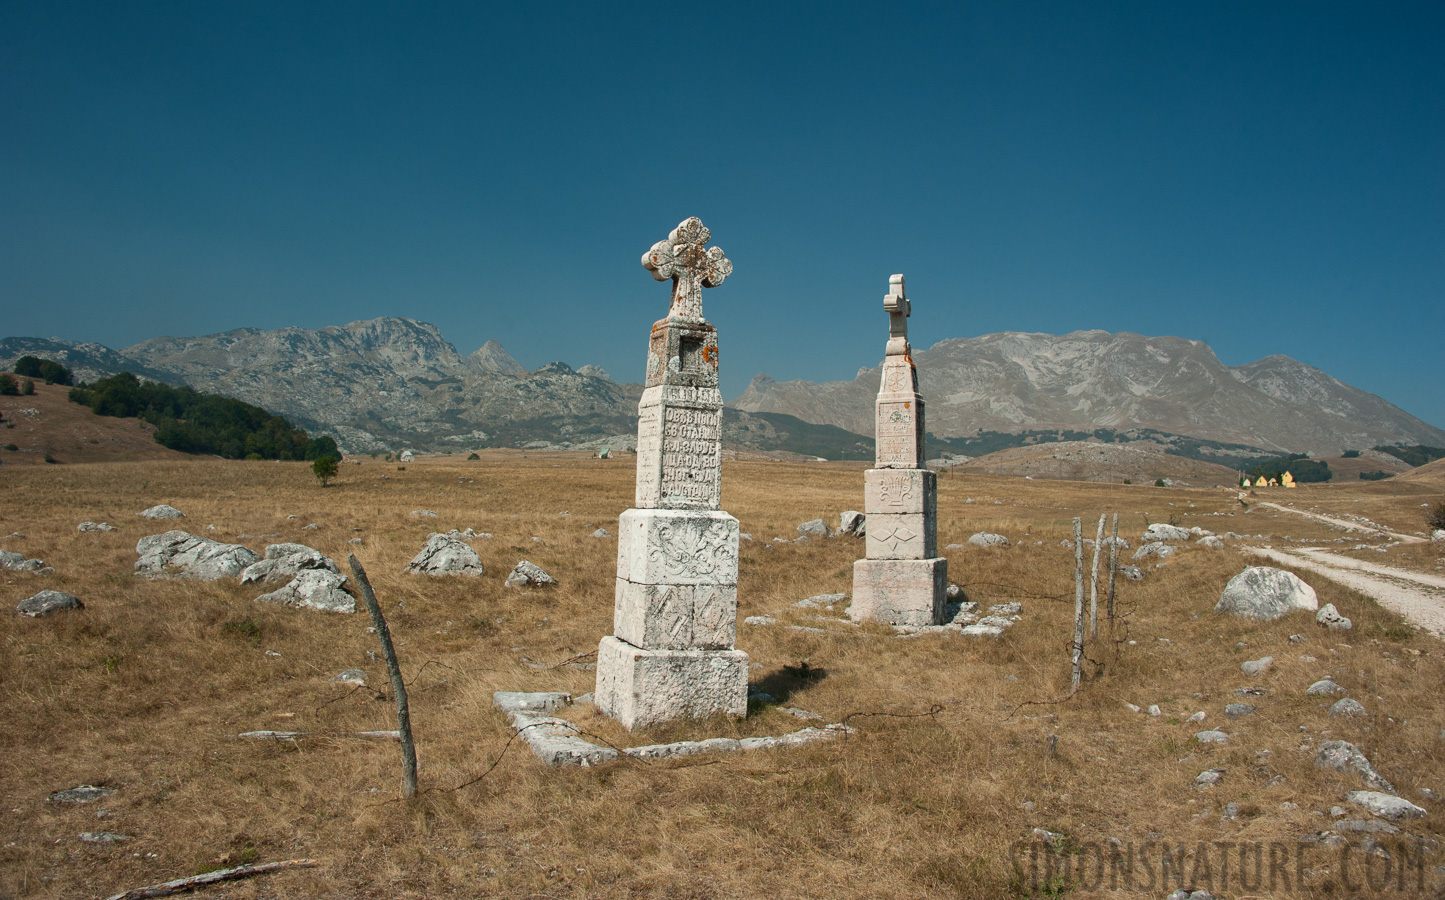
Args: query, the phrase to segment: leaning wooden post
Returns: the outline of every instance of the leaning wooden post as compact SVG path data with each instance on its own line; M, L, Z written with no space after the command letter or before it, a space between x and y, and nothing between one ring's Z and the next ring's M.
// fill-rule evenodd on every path
M1084 633L1084 593L1081 518L1075 517L1073 521L1073 534L1075 557L1075 626L1072 653L1072 689L1077 690L1081 682Z
M1115 587L1118 564L1118 527L1119 515L1117 511L1112 516L1112 533L1110 543L1110 560L1109 579L1106 612L1112 634L1114 615Z
M1101 514L1098 524L1092 559L1089 595L1090 639L1098 639L1098 595L1097 586L1101 547L1103 540L1106 516Z
M353 553L347 559L374 624L388 669L397 707L398 730L402 746L404 775L403 797L414 798L417 794L417 766L415 749L410 726L408 702L405 683L402 677L388 627L362 565Z

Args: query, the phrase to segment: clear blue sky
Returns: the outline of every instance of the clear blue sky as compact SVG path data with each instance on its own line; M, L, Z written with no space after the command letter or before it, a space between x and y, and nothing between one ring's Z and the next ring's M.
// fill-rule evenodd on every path
M1206 340L1228 365L1286 353L1445 427L1445 3L1417 3L555 3L0 2L0 335L59 336L120 347L152 336L205 334L241 327L321 326L392 314L435 322L463 354L496 337L525 365L599 363L620 380L641 379L649 324L667 311L667 291L639 265L640 254L685 216L700 215L735 265L733 277L705 295L706 313L720 328L725 395L734 397L759 370L781 379L839 380L881 360L888 325L880 304L891 272L908 275L914 345L1005 330L1061 333L1090 327Z

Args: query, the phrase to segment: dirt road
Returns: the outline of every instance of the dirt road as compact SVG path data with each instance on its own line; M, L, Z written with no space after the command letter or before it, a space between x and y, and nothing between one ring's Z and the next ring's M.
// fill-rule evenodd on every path
M1419 536L1393 532L1379 527L1369 526L1349 520L1302 510L1266 501L1260 501L1255 505L1309 518L1319 522L1353 531L1383 535L1405 543L1419 543L1425 540Z
M1319 548L1280 549L1247 547L1246 551L1267 557L1273 561L1315 572L1374 599L1382 606L1400 614L1438 636L1445 638L1445 578L1388 567L1334 554Z

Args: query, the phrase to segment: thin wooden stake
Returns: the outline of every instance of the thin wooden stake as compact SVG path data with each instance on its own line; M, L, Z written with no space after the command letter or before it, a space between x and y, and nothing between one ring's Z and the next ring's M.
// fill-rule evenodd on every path
M1119 515L1117 511L1112 516L1112 532L1110 546L1110 561L1109 578L1106 615L1109 622L1112 636L1113 621L1115 614L1115 588L1118 565L1118 529Z
M1098 593L1097 586L1101 547L1103 540L1106 516L1101 514L1098 523L1091 568L1089 593L1090 597L1089 607L1090 627L1090 639L1098 639Z
M1075 627L1072 654L1072 687L1076 692L1081 682L1085 620L1084 608L1083 564L1081 519L1076 516L1073 520L1073 528L1075 559Z
M371 585L361 564L353 553L348 558L350 567L372 619L389 672L397 709L398 730L402 744L404 777L403 794L404 798L414 798L417 794L417 763L410 723L406 686L401 674L389 630Z
M319 865L316 861L309 859L292 860L256 865L246 865L211 872L139 888L113 895L105 900L148 900L152 898L164 897L216 883L244 878L273 871L291 868L310 868Z

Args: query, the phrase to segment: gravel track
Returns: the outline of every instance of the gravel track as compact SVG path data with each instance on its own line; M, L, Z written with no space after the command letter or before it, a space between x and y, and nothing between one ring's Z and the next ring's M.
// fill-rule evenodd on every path
M1268 548L1248 547L1242 549L1280 563L1315 572L1374 599L1382 606L1401 615L1439 637L1445 638L1445 578L1387 567L1333 554L1314 548L1285 551Z

